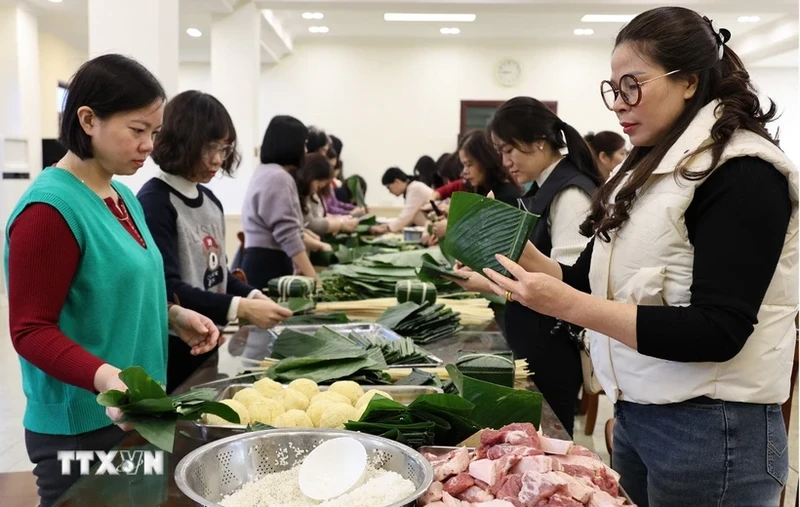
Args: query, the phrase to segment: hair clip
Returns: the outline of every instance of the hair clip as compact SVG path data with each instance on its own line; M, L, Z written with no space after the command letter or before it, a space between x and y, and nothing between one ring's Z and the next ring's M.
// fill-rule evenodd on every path
M714 21L705 16L702 18L707 22L711 29L717 41L718 51L718 56L720 60L723 58L725 44L731 39L731 32L727 29L723 28L719 29L714 22Z

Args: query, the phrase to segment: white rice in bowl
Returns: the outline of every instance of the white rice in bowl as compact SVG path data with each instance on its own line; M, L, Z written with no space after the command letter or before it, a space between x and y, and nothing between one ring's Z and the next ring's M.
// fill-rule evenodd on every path
M223 498L220 504L225 507L384 507L400 501L409 496L416 490L414 483L397 473L368 466L365 481L361 486L346 494L331 500L320 502L305 497L299 487L299 465L291 470L270 474L257 481L246 484L238 491Z

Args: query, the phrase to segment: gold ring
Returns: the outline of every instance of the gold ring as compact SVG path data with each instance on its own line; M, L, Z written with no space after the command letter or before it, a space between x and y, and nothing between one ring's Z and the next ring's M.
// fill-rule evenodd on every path
M513 299L511 291L507 290L505 293L505 299L509 302L513 302Z

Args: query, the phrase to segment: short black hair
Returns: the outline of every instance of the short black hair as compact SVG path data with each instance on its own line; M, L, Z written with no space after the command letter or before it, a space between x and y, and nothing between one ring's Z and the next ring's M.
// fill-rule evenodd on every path
M283 115L279 115L272 118L265 132L260 151L260 159L262 164L277 164L282 166L298 168L302 166L305 155L308 130L303 123L294 117Z
M195 90L190 90L179 94L170 100L165 107L162 129L155 142L154 150L151 155L154 161L164 172L192 179L202 159L204 152L211 143L222 141L233 146L233 154L222 163L222 170L230 176L242 159L236 148L236 131L231 117L221 102L211 95Z
M324 130L319 129L313 126L311 126L308 131L308 136L307 147L309 153L315 153L327 144L329 144L330 140Z
M403 172L400 168L396 167L391 167L385 171L382 177L382 185L388 185L392 183L397 180L408 182L414 179Z
M133 59L117 54L107 54L95 58L84 63L70 80L68 91L60 126L59 140L63 146L83 160L93 158L91 139L82 128L78 116L78 110L85 106L91 108L95 116L102 120L117 114L137 110L166 100L165 90L157 78L142 65Z

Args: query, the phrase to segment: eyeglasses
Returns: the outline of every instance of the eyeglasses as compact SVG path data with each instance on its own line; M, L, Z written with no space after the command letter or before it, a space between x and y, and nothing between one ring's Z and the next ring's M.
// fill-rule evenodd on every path
M606 107L612 111L618 97L621 96L625 104L632 107L636 106L641 102L642 94L642 86L646 84L674 74L680 72L680 68L657 77L641 82L633 74L626 74L621 77L618 86L608 79L601 82L601 94Z
M225 161L233 155L234 151L234 146L229 144L223 145L215 144L211 144L205 148L205 155L209 157L219 154L222 160Z

